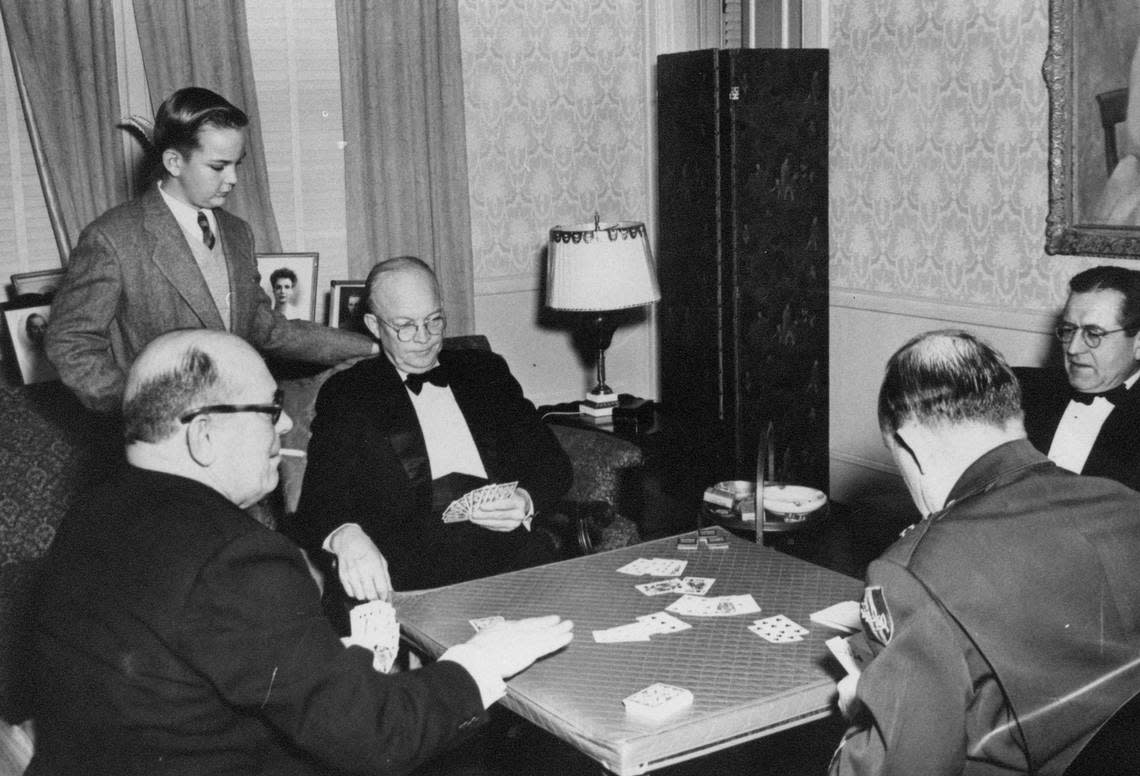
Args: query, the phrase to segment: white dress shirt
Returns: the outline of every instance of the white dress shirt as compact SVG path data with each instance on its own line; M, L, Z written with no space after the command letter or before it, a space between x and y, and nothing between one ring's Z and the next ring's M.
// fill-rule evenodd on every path
M442 387L425 381L419 394L408 391L423 434L433 480L454 472L463 473L486 479L487 474L470 430L450 386ZM407 374L397 369L402 380L406 380Z
M1113 404L1099 395L1089 404L1070 400L1057 427L1047 456L1061 467L1075 473L1081 473L1093 446L1105 421L1114 408ZM1130 391L1140 376L1140 371L1130 376L1124 383Z

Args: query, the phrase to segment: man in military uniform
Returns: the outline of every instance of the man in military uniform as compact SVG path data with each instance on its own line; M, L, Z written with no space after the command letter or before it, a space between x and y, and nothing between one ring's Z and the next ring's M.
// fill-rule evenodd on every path
M869 567L862 609L865 630L850 640L864 670L839 682L839 701L852 724L832 761L832 774L1061 774L1101 725L1140 688L1140 524L1140 495L1110 480L1075 475L1056 466L1025 439L1018 381L999 353L965 332L932 332L908 342L890 359L879 397L879 420L884 440L924 518Z

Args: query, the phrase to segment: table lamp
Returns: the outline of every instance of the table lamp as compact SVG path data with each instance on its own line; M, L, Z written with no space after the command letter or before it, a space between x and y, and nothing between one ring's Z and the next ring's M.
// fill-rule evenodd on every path
M596 213L593 223L553 227L550 231L547 265L547 306L553 309L588 314L587 321L597 352L597 384L579 405L579 412L598 418L610 417L618 403L617 395L606 383L605 354L618 323L606 313L643 306L658 301L660 296L644 222L601 223Z

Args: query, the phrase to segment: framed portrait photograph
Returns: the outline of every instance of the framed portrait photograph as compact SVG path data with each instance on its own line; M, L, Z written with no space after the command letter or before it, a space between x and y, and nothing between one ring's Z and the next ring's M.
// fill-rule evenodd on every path
M363 309L360 303L364 296L365 280L332 280L331 284L328 325L332 327L352 330L367 333L362 317Z
M63 268L12 274L11 279L13 293L16 297L33 294L45 296L50 296L57 288L66 272Z
M25 385L58 380L58 374L48 360L44 351L44 337L50 314L50 305L41 301L32 302L13 302L2 305L9 357L14 358L21 380Z
M1134 0L1050 0L1049 44L1043 68L1050 99L1049 118L1049 205L1046 229L1046 251L1051 254L1140 257L1140 8Z
M293 253L255 254L262 287L273 302L274 309L280 311L286 318L315 321L317 296L316 292L319 258L319 253Z

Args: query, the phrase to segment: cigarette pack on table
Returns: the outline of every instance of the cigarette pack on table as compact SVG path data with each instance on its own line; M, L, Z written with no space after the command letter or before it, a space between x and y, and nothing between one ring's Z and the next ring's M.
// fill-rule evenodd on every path
M753 493L754 487L752 483L741 480L719 482L705 490L703 497L704 502L728 509L734 509L739 501Z

